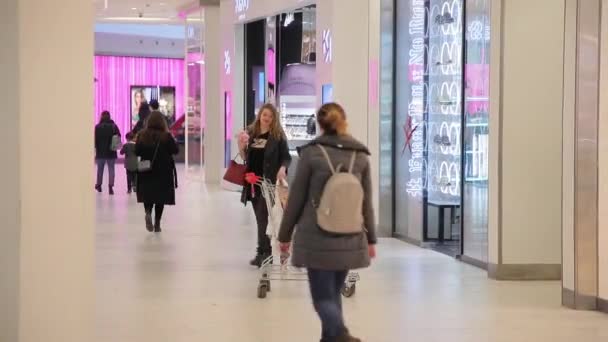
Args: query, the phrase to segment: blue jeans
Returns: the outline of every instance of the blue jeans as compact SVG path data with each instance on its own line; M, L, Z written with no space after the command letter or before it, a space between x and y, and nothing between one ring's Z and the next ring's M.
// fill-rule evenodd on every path
M330 341L345 334L347 330L344 323L342 307L341 291L349 271L328 271L308 269L308 274L310 289L314 307L322 323L322 341L326 340Z
M96 185L101 187L103 183L103 179L104 169L106 164L108 165L109 181L109 186L113 188L115 181L115 165L116 159L96 159L97 169L97 174Z

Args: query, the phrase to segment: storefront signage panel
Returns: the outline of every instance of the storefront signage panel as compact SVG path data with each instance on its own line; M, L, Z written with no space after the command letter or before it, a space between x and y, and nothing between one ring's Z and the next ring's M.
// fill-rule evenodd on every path
M461 135L462 123L462 50L463 46L462 7L462 0L431 0L430 5L430 25L429 46L430 56L429 81L430 93L426 100L429 109L427 124L429 129L427 136L427 162L429 166L427 173L427 195L429 203L440 204L448 204L456 206L460 204Z
M230 75L231 73L231 59L230 52L229 50L225 50L224 53L224 70L226 75Z
M313 0L233 0L233 3L228 2L230 5L229 13L234 16L233 18L234 22L239 23L261 19L281 13L284 13L317 3Z
M409 178L406 187L408 195L414 197L422 197L424 188L424 152L425 148L424 135L424 115L425 109L424 100L426 91L425 82L425 76L426 72L425 63L425 55L428 51L425 38L426 34L425 25L425 20L426 10L424 0L413 0L411 3L411 17L408 23L410 40L409 59L408 63L410 88L409 93L410 98L407 115L408 119L404 127L404 132L406 135L406 143L410 150L410 157L408 162Z
M251 0L234 0L235 4L235 14L238 19L238 20L242 20L246 18L246 14L249 9Z
M332 58L333 50L332 52L333 39L332 34L330 29L325 29L322 33L322 49L325 63L330 63L332 62Z

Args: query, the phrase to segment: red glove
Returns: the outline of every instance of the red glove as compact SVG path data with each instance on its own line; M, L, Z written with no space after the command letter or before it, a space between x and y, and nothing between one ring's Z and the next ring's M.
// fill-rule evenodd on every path
M255 186L260 179L260 177L255 174L256 173L250 172L245 174L245 181L251 185L251 193L253 198L255 195Z

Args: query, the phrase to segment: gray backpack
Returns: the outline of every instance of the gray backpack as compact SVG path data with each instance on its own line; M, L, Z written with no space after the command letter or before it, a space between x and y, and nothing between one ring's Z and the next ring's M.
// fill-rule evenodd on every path
M112 136L110 149L115 152L120 150L122 146L121 139L120 135L117 134Z
M332 173L324 187L318 207L316 208L317 222L321 229L329 233L340 235L348 235L360 233L364 231L364 222L362 212L364 197L364 190L360 181L352 172L357 155L356 151L353 152L350 162L348 172L342 172L342 164L335 168L325 148L317 144L325 157Z

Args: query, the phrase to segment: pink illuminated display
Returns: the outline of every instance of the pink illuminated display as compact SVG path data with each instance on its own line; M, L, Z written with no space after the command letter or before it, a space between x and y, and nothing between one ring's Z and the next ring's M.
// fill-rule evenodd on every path
M489 109L489 91L490 87L489 82L489 76L490 72L488 64L467 64L465 73L466 77L466 92L468 99L466 106L466 108L468 115L475 115L479 113L488 113Z
M266 73L267 81L269 84L276 85L276 55L274 49L271 48L267 50L266 63Z
M176 120L184 115L184 59L171 59L107 56L95 56L95 105L94 109L95 123L99 120L100 113L105 110L110 111L113 119L120 129L123 135L131 129L131 107L130 90L131 86L165 86L176 87Z

